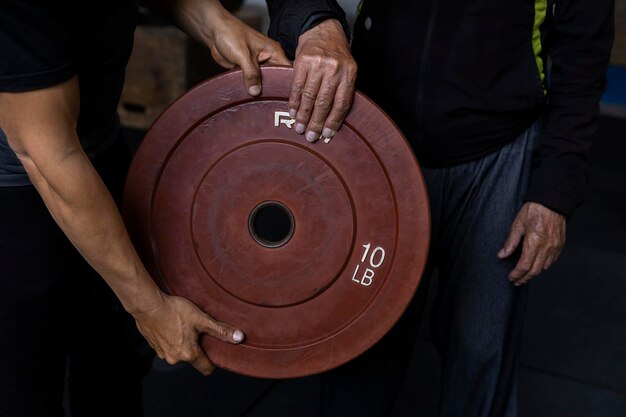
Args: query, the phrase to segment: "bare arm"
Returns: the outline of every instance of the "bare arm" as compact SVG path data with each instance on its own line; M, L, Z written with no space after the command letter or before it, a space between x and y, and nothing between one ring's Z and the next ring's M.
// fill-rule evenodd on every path
M183 360L190 362L201 372L207 374L213 370L213 365L197 343L200 333L208 333L230 342L240 342L244 335L231 327L214 321L187 300L163 294L149 276L132 245L121 218L111 196L80 146L76 131L76 125L80 103L77 79L73 78L69 81L49 88L21 93L0 93L0 126L7 136L10 145L22 162L32 182L40 194L54 219L83 256L101 275L117 295L125 308L135 317L139 328L160 356L173 363Z
M291 65L286 57L279 43L270 39L246 25L223 8L218 0L180 0L176 1L158 0L149 0L148 5L169 19L190 36L209 48L216 62L226 68L240 67L243 72L244 82L249 93L255 96L261 93L262 86L259 64Z

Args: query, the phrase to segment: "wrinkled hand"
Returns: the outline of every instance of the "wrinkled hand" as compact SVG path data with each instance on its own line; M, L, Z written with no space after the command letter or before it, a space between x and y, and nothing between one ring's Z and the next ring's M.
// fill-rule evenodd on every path
M182 361L190 363L203 375L211 374L215 367L199 344L200 334L206 333L225 342L237 344L243 341L244 337L243 333L231 326L214 320L189 301L180 297L163 295L163 302L156 307L146 312L134 314L138 329L156 352L158 356L172 365Z
M355 87L357 68L356 63L352 57L347 39L340 23L336 20L329 19L300 35L294 63L294 77L289 104L290 115L296 118L296 132L301 133L306 132L306 139L311 142L316 141L321 135L325 138L331 138L340 127L352 104Z
M211 37L205 42L210 49L212 56L218 64L226 68L240 67L243 71L244 83L249 93L254 96L260 95L262 89L260 64L291 65L290 61L286 57L279 43L274 41L251 28L229 13L221 9L213 19Z
M528 202L522 208L513 222L509 235L503 247L498 253L499 258L506 258L514 252L523 237L522 253L517 264L509 275L509 279L517 286L524 284L548 268L556 261L560 254L566 239L566 220L564 216L547 208L541 204Z

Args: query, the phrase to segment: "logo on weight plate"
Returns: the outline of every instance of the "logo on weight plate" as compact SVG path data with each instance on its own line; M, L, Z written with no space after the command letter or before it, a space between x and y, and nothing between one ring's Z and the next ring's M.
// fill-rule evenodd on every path
M289 112L276 111L274 117L274 126L279 128L280 124L282 124L286 125L290 130L293 126L296 120L290 116Z
M293 118L292 118L288 112L276 111L274 115L274 126L279 127L283 123L287 128L292 129L294 124L297 121ZM329 143L332 138L324 138L320 135L320 139L324 139L324 143Z

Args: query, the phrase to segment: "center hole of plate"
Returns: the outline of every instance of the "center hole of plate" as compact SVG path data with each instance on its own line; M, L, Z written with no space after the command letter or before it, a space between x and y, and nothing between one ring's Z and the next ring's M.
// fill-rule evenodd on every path
M288 242L293 235L295 226L293 215L287 207L280 203L275 201L267 201L257 206L251 213L249 219L249 231L256 242L265 247L272 248L276 248L282 246Z

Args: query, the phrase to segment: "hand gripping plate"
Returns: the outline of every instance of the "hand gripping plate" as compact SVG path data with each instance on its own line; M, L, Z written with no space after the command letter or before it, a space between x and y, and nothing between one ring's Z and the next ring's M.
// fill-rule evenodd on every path
M359 92L341 130L329 141L308 142L296 131L287 109L293 73L289 67L263 67L263 94L259 97L248 96L239 70L214 77L183 95L158 118L147 134L132 163L125 190L123 214L133 240L148 270L164 291L186 297L216 319L243 329L247 339L240 345L232 345L204 335L200 343L216 365L235 372L258 377L281 378L302 376L329 370L357 356L377 342L401 316L415 292L426 263L430 231L428 200L422 174L409 145L393 122L373 103Z

